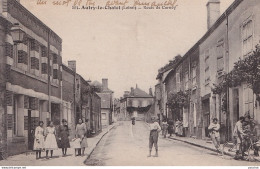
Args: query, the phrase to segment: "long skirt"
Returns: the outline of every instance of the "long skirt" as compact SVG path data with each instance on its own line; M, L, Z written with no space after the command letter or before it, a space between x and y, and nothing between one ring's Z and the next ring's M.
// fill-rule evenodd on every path
M88 138L84 137L81 142L81 148L85 148L88 147L87 139Z
M40 150L44 149L45 145L44 147L44 136L42 135L38 135L37 138L34 139L34 143L33 150Z
M48 134L45 141L45 149L48 150L53 150L58 149L58 147L55 135L53 134Z

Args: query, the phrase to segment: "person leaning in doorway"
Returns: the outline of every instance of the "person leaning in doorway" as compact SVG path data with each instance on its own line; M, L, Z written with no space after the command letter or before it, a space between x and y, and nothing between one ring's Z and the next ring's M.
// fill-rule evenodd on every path
M218 152L219 154L220 152L220 134L219 132L220 128L220 124L218 123L218 119L216 118L214 118L212 122L209 126L208 128L210 136L214 145L216 148Z

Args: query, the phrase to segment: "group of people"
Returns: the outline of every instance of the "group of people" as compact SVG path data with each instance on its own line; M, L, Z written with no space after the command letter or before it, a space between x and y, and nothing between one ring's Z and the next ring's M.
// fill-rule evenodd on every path
M236 144L236 154L235 159L242 159L246 155L245 152L249 147L252 141L255 143L259 142L257 130L257 122L254 120L248 115L244 117L240 117L238 122L235 125L233 133L234 140ZM156 153L155 152L155 157L158 157L158 139L159 133L162 129L162 134L166 139L167 130L171 137L174 131L174 126L173 121L168 121L168 124L166 119L164 119L162 123L162 128L159 124L156 119L156 117L152 117L152 121L149 125L150 129L149 142L149 152L148 157L151 157L152 148L154 145L155 149ZM214 145L219 153L221 153L220 146L220 130L221 128L217 118L214 118L208 127L209 134L211 138ZM255 156L259 156L258 152L259 148L257 144L254 144L253 143L254 154ZM182 124L180 120L178 120L175 124L176 128L181 126L182 128ZM179 131L175 129L175 133L179 134L180 135Z
M248 114L247 116L243 116L239 118L239 120L235 125L233 133L234 141L236 145L236 154L235 159L243 159L246 154L245 155L246 148L247 150L250 144L250 140L249 137L251 137L251 138L254 143L257 142L258 140L257 128L257 124L255 120L253 120ZM209 126L208 128L210 136L214 145L219 153L220 153L220 125L217 118L214 118L212 122ZM258 152L259 148L254 144L254 154L255 156L259 156Z
M75 137L72 141L73 145L70 145L69 136L69 130L67 122L64 118L61 125L55 126L54 127L54 122L50 121L45 130L43 127L44 124L43 121L40 121L38 126L36 127L34 137L34 143L33 150L36 151L36 159L40 159L41 157L41 152L45 151L46 153L46 159L49 159L49 151L51 159L53 156L53 151L58 149L59 148L63 149L62 150L62 155L63 157L67 155L67 149L71 147L75 149L75 156L84 155L85 148L88 147L87 140L87 125L80 119L79 118L79 122L76 127L76 133Z
M174 133L177 136L183 136L183 124L181 120L179 119L177 119L176 123L175 121L175 126L173 120L169 120L167 123L167 119L164 119L162 122L162 134L164 137L165 139L168 132L170 138Z

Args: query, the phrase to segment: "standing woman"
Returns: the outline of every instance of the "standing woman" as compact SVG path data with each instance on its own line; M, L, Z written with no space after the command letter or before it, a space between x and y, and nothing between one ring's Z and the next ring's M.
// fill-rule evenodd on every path
M56 133L56 131L54 125L52 121L50 121L49 125L46 129L46 137L45 142L46 156L47 160L49 158L48 155L49 149L50 151L51 155L51 159L53 155L53 150L59 149L58 148L58 147L55 135Z
M173 120L169 120L168 125L168 133L170 134L169 137L169 139L172 135L173 133L174 135L174 124Z
M162 134L164 137L165 139L166 137L168 126L167 121L165 118L162 123Z
M76 132L77 138L80 138L81 140L81 146L83 149L82 144L85 138L84 137L87 131L87 128L85 123L83 123L82 119L79 119L78 124L76 126ZM81 149L79 149L78 155L81 155Z
M43 121L39 121L39 125L36 127L35 132L34 148L33 148L36 152L36 159L42 158L41 157L41 152L44 148L44 134L43 123L44 125Z
M176 129L175 132L177 136L182 136L183 135L183 131L181 130L183 130L183 126L181 121L179 120L181 119L178 119L175 124Z
M62 121L62 126L61 124L58 128L58 136L60 143L60 148L62 148L62 153L63 155L62 154L63 157L66 156L67 150L67 148L70 148L69 137L69 130L67 124L67 122L64 118Z

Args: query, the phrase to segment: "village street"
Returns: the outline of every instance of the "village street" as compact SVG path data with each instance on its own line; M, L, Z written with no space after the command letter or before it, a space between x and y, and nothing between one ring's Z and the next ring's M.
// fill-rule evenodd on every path
M191 145L170 139L164 139L160 134L159 145L159 157L147 157L148 153L148 139L149 133L147 124L143 122L137 121L136 125L132 126L131 122L125 121L127 122L119 122L118 121L119 125L108 133L100 142L92 154L89 159L86 160L86 165L94 165L117 166L123 165L148 166L191 166L198 165L209 166L213 165L218 166L237 165L241 166L245 165L248 166L257 165L257 163L250 162L244 161L238 161L231 159L224 159L216 153L205 149L196 147ZM152 155L155 153L153 150Z
M8 159L0 161L0 166L82 166L87 165L91 166L95 165L104 166L154 166L202 166L200 165L207 166L225 166L230 165L237 166L256 166L260 164L258 163L243 161L238 161L234 160L230 157L229 159L224 159L215 152L194 146L167 138L163 138L160 134L159 143L159 157L147 157L148 153L148 140L149 132L147 124L138 120L135 125L132 125L130 121L120 121L112 126L103 130L101 134L93 138L89 138L88 141L89 146L86 151L86 155L82 157L80 156L74 157L74 149L70 148L66 157L62 157L60 149L54 151L54 157L46 160L44 151L42 154L42 158L38 160L35 159L35 153L33 152L27 154L25 153L8 157ZM151 155L154 155L154 150Z

